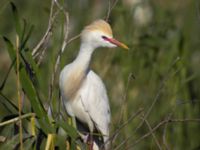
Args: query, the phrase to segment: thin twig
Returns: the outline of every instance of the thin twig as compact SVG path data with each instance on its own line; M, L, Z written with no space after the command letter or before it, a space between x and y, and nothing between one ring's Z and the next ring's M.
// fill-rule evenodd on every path
M111 6L111 0L108 0L108 8L107 15L105 20L108 21L111 13L113 9L116 5L118 1L119 0L115 0Z
M67 41L67 45L71 43L73 41L77 39L82 35L80 34L78 34L76 35Z
M129 119L120 126L119 126L108 140L109 141L114 141L117 137L122 129L126 126L135 118L142 113L140 112L143 112L143 108L140 108L140 109L129 117Z
M34 116L35 118L35 113L27 113L29 114L21 115L21 117L16 117L14 118L0 123L0 127L13 123L14 123L22 119L28 118L29 117L33 117Z
M148 127L150 132L151 132L153 138L159 150L162 150L162 148L155 135L153 131L152 132L152 128L150 124L147 119L144 118L144 116L141 118L144 120Z
M121 122L125 107L125 104L127 100L127 95L129 86L132 79L136 79L135 78L134 76L133 73L129 73L128 80L126 86L125 92L123 96L122 101L120 105L121 107L122 105L120 112L120 114L118 124L122 123Z
M163 141L163 145L165 146L166 150L170 150L169 149L166 138L166 134L168 123L166 123L163 130L163 139L162 137ZM172 115L172 112L167 118L167 120L171 120L170 119Z
M109 18L111 11L111 0L108 0L108 8L107 15L105 20L108 21L109 19Z
M128 77L128 80L126 86L125 92L123 96L121 104L120 103L121 108L120 113L118 124L120 127L121 121L123 117L124 112L127 106L126 107L127 96L128 90L130 83L131 80L136 78L135 77L133 74L134 73L130 73ZM112 140L111 145L111 147L113 142L114 144L114 140L117 138L118 134L114 135L114 136Z
M33 58L36 59L38 57L39 57L38 64L38 66L41 62L44 56L45 52L47 48L47 46L46 46L49 40L52 33L52 30L55 19L59 12L59 10L54 13L53 12L54 4L54 0L52 0L51 5L49 20L48 27L44 35L40 41L33 50L32 53ZM43 46L44 47L42 51L43 52L39 52L39 48L40 50Z
M54 0L52 0L51 5L50 13L48 27L44 35L40 41L33 50L32 52L32 56L36 56L35 55L40 47L41 47L45 40L49 34L52 27L52 18L53 12Z
M165 76L161 82L159 87L158 90L158 91L152 103L144 117L145 120L148 117L152 110L159 98L161 94L163 89L165 86L165 82L170 78L169 74L174 65L180 60L180 57L177 57L172 63L167 71L167 72ZM115 149L116 150L118 149L122 146L129 140L134 136L131 135L122 142L119 144L118 145ZM144 121L143 119L142 123L141 121L135 130L134 130L133 134L137 132L139 128L143 125ZM173 75L174 75L178 72L176 71Z
M58 53L57 57L56 58L56 62L54 66L52 75L51 80L51 82L49 86L49 91L48 104L50 111L52 111L51 106L52 95L53 91L54 83L56 75L58 68L58 67L60 63L61 56L65 49L67 45L67 41L69 33L69 15L67 11L65 11L63 7L61 7L59 3L55 0L57 7L62 11L65 16L64 31L64 37L63 42L61 48Z
M54 70L56 73L59 63L60 65L60 60L61 56L64 51L67 44L67 42L69 31L69 16L68 12L64 12L65 18L64 33L64 38L60 53L59 54L57 57L57 58L55 66L55 70Z
M152 131L149 132L145 134L141 137L136 140L135 141L132 145L129 146L129 148L133 148L136 144L140 143L141 141L151 135L151 132L154 132L162 126L166 124L167 123L178 123L189 122L187 123L193 122L200 123L200 118L195 118L197 119L167 119L162 121L155 126L152 130Z
M119 0L115 0L113 3L113 4L111 8L111 12L112 10L116 5L118 1Z
M163 130L163 138L162 136L163 143L164 147L165 145L166 150L169 150L170 149L167 143L166 137L166 133L167 129L169 123L166 123ZM168 116L167 116L166 120L170 120L172 116L175 112L177 107L177 105L175 105L172 109L172 110ZM179 103L178 105L180 105Z

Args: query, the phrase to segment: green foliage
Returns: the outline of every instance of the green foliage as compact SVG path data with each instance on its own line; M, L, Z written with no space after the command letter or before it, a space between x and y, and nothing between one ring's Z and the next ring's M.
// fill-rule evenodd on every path
M36 149L33 147L40 147L44 149L42 145L36 143L42 143L39 139L44 141L46 139L40 135L41 132L47 136L49 134L56 133L56 129L63 128L67 133L74 141L77 137L77 131L66 122L57 120L56 127L54 124L44 108L44 101L41 101L39 96L38 85L38 79L40 76L39 69L34 60L28 47L27 43L31 38L31 33L33 29L33 25L27 30L26 20L24 22L24 26L22 31L20 20L21 21L20 17L18 16L18 12L16 7L14 3L11 3L15 27L16 31L16 35L19 35L20 39L19 47L20 63L20 68L19 72L20 78L21 88L26 97L25 100L28 100L30 104L29 109L24 109L22 113L25 114L31 111L35 113L36 115L37 124L32 124L29 119L23 123L25 128L27 128L23 132L23 137L24 145L25 149ZM8 125L1 128L2 137L3 135L7 138L5 142L0 145L1 148L14 149L19 147L19 139L18 128L15 124L14 126ZM10 58L12 62L11 67L13 67L16 73L16 46L6 37L2 37L6 45ZM17 106L8 98L2 93L0 95L4 98L1 102L11 114L16 114L18 110ZM37 135L38 139L34 137L30 131L28 131L28 136L27 134L28 126L31 126L31 128L37 128ZM13 117L8 115L3 115L5 120ZM1 88L1 92L4 88L5 84L2 84ZM56 142L62 145L66 142L64 141L60 142ZM6 136L5 131L9 132L11 134ZM8 78L5 78L5 83ZM8 76L10 72L9 69Z
M167 1L160 2L153 0L148 1L153 11L153 17L150 23L145 26L138 26L132 15L137 7L130 7L123 1L119 1L112 10L110 16L109 21L113 29L114 37L127 44L131 49L127 52L123 51L118 48L111 50L103 49L95 51L94 58L91 66L103 79L108 90L112 113L111 136L118 130L123 123L127 124L118 133L113 143L113 148L116 148L127 139L129 139L118 149L156 149L158 148L151 134L150 135L134 145L134 143L144 135L149 132L149 128L145 122L138 128L142 121L142 117L146 115L146 119L153 129L160 122L169 117L177 119L190 119L199 118L200 110L200 88L199 67L200 59L199 44L200 34L198 10L195 2L188 0L183 2L179 0L171 2ZM55 75L55 79L52 83L52 78L57 55L61 49L64 33L64 16L61 11L56 19L52 29L52 35L46 44L45 42L46 52L40 65L37 64L37 59L32 58L32 51L39 42L47 28L48 18L50 11L50 1L29 1L21 0L10 2L11 10L8 2L4 0L0 2L0 20L2 20L0 26L0 36L1 34L0 47L0 118L1 122L12 119L18 116L16 81L16 36L19 36L20 68L20 79L23 101L22 115L32 112L36 114L36 123L32 125L30 117L23 119L23 137L25 149L45 149L48 135L55 134L54 142L56 147L62 150L66 148L66 140L71 141L72 149L77 145L81 147L86 147L77 140L78 136L77 131L66 121L68 116L62 117L65 113L60 105L59 95L58 80L59 71ZM170 149L199 149L199 144L200 132L199 122L173 122L162 126L154 132L157 139L164 150L166 147L165 143ZM108 2L104 1L99 2L95 1L80 2L68 1L63 0L61 4L69 13L70 22L69 37L79 34L83 27L96 18L104 18L107 14ZM0 136L7 138L3 143L0 139L0 149L19 149L19 135L17 122L0 127ZM79 40L75 40L66 47L66 51L63 53L60 66L62 67L73 60L77 53L79 48ZM130 117L140 108L144 108L143 112L130 121ZM48 115L46 106L49 106L50 102L52 109L52 116ZM135 79L128 79L130 72L134 75ZM36 135L34 136L30 130L35 127ZM155 100L155 103L150 112L149 110ZM9 55L5 62L4 55ZM62 134L58 131L62 130Z

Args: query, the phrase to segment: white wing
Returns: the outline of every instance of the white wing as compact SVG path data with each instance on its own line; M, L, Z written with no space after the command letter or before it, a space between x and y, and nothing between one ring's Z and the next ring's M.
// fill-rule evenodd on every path
M96 128L101 131L102 135L104 135L104 140L105 142L108 138L109 134L110 114L110 110L109 103L105 87L102 81L99 76L92 71L89 71L89 72L85 81L84 82L84 83L80 90L81 100L85 109L86 113L87 111L89 115L95 124Z

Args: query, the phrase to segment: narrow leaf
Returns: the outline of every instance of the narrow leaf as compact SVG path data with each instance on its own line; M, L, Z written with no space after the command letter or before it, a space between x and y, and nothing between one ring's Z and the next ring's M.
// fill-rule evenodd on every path
M78 136L78 134L75 128L71 126L67 123L61 120L55 123L57 124L57 125L61 127L66 131L68 135L74 139L76 139Z
M15 27L16 31L20 38L20 42L21 40L22 34L21 30L22 32L21 28L20 21L17 8L16 7L14 3L13 2L9 3L11 4L11 6L14 18Z
M5 43L6 43L7 49L9 54L12 61L16 59L15 54L15 50L14 46L8 38L4 36L3 38Z
M29 78L29 77L24 68L21 68L20 73L20 78L22 87L25 92L31 103L31 105L38 118L38 122L39 122L42 129L43 129L45 133L54 132L53 128L49 120L46 112L45 111L41 102L38 98L38 96L34 87L30 79Z
M13 113L14 114L18 112L18 107L8 98L1 92L0 91L0 95L1 99L0 97L0 102L3 106L4 104L4 106L8 111Z

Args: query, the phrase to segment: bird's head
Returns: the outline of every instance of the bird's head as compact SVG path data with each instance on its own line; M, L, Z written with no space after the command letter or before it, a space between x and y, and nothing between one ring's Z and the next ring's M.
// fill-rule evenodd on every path
M118 46L125 49L129 49L126 45L120 42L113 38L112 30L110 26L106 21L102 20L99 20L95 21L89 25L85 27L81 34L81 39L82 43L90 45L94 48L103 47L108 47L110 48Z

